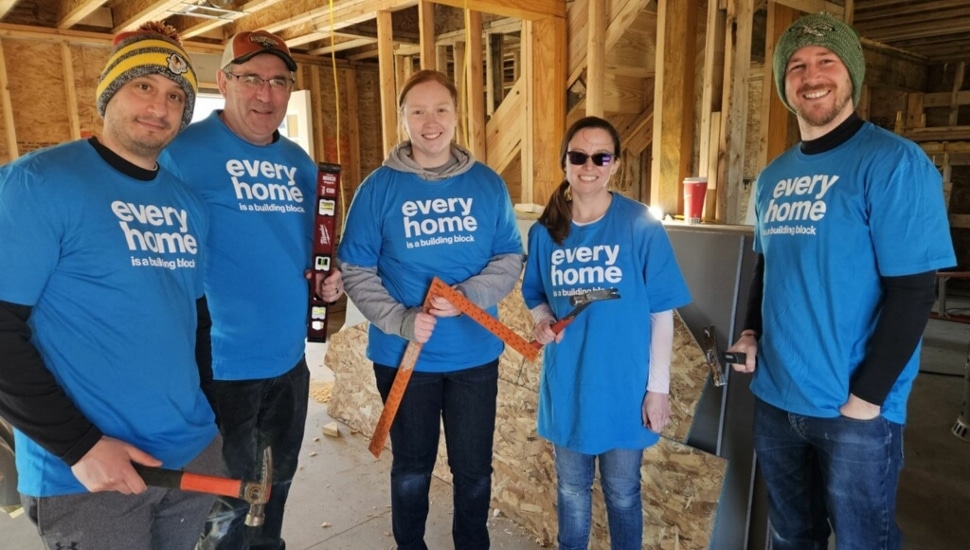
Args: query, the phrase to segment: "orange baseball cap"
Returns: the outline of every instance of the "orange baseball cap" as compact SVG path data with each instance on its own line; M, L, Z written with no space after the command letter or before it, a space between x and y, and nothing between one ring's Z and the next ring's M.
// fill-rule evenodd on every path
M266 53L275 55L284 61L290 71L297 71L297 64L293 59L289 49L281 38L264 30L238 32L227 44L222 57L221 68L225 69L231 64L239 64L244 63L257 55Z

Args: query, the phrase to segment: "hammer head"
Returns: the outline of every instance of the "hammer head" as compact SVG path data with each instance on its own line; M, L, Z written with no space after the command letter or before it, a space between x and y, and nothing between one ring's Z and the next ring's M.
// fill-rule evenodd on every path
M570 304L575 307L575 306L586 305L593 302L606 300L619 299L620 295L616 288L609 288L607 289L601 289L588 292L587 293L574 295L570 297Z
M746 354L742 353L722 352L718 347L714 325L710 325L703 328L704 338L704 351L706 360L712 372L712 383L717 387L725 385L726 381L725 373L726 365L735 363L742 364L746 362Z
M250 506L249 511L246 516L245 523L248 526L257 527L262 525L264 521L265 506L271 494L272 474L273 473L271 448L266 447L263 452L263 459L261 469L260 482L246 482L242 492L242 497Z

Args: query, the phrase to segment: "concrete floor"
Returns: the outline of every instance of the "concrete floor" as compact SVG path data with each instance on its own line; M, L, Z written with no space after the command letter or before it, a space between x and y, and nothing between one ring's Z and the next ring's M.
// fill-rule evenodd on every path
M901 478L897 519L905 535L907 550L947 550L970 547L970 443L953 436L949 431L960 412L963 395L963 375L970 335L970 324L930 320L925 337L922 369L910 400L908 425L905 434L905 467ZM391 533L388 483L390 452L375 461L367 449L368 440L340 425L341 437L333 438L322 435L323 426L333 421L327 414L326 406L311 399L301 465L290 497L284 531L289 550L394 549ZM431 514L427 524L427 544L434 549L452 549L450 533L451 517L451 487L436 479L432 486ZM0 512L0 550L42 550L32 524L22 516L13 520ZM494 549L529 550L540 548L533 538L498 514L489 521ZM307 353L315 383L325 383L332 376L322 363L322 346L312 346Z

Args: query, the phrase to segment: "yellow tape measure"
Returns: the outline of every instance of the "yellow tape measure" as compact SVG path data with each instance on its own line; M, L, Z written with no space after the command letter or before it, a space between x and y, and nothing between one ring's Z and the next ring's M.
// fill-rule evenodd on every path
M460 311L478 323L508 345L519 352L527 359L534 362L538 357L539 350L508 327L466 298L462 294L435 277L432 281L422 306L428 311L433 296L444 297ZM398 409L422 348L422 344L415 342L409 342L406 348L393 383L389 392L368 449L375 457L379 458L387 439L391 425Z

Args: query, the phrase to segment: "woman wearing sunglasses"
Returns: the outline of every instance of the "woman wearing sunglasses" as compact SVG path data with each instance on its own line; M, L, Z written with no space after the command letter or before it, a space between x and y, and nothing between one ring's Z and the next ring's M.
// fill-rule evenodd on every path
M691 301L663 225L651 215L645 205L610 191L609 180L619 170L621 146L619 134L607 120L588 116L571 125L561 143L561 163L566 177L529 233L527 261L522 291L535 320L534 337L546 346L539 395L538 433L553 443L558 481L558 540L560 549L587 549L591 518L591 490L597 461L607 508L612 550L641 548L643 527L640 476L643 449L656 443L669 418L669 371L673 337L673 309ZM556 335L551 326L573 309L570 297L601 289L617 289L621 299L593 303Z

